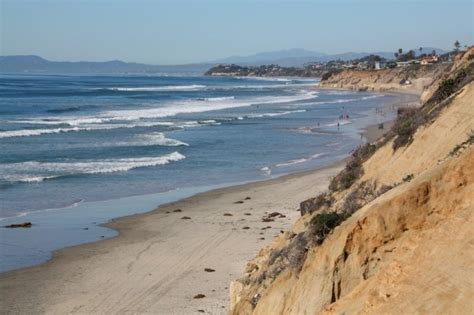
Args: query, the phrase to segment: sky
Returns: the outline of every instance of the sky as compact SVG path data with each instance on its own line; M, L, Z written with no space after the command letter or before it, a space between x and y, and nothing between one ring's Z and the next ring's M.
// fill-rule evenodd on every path
M393 51L401 47L405 50L422 46L449 49L457 39L462 45L474 43L473 26L474 9L472 0L312 0L154 0L0 0L0 55L19 55L32 54L56 61L94 61L117 60L154 64L178 64L209 61L234 55L248 55L259 52L295 48L301 48L326 53Z

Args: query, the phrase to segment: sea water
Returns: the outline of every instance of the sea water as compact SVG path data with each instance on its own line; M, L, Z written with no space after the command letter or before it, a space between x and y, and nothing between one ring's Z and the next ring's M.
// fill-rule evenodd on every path
M179 76L71 76L1 75L0 80L0 225L30 221L35 225L29 229L0 229L0 272L31 265L49 259L52 250L115 235L113 231L97 225L118 216L148 211L161 204L214 188L239 183L265 179L324 166L348 156L355 147L363 142L359 131L365 127L391 118L377 114L375 108L397 101L395 96L362 92L316 90L317 80L288 78L270 78Z

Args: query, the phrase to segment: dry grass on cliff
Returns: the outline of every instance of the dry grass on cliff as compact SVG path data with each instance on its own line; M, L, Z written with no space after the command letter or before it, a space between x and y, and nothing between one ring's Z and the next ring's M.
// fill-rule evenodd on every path
M266 298L268 288L289 279L290 275L295 275L291 280L314 276L314 269L311 276L308 276L308 264L324 264L325 257L318 262L311 258L311 253L333 245L333 238L346 228L344 222L351 217L362 208L377 199L373 206L377 208L378 200L386 200L384 194L396 187L394 193L407 190L396 186L402 185L411 185L415 182L419 182L418 177L425 169L407 169L405 173L400 167L404 161L399 155L409 156L411 164L415 159L410 154L410 146L405 150L396 150L412 143L426 152L425 143L420 145L423 134L419 137L416 131L423 127L429 132L440 127L434 122L442 112L447 113L444 122L449 136L444 132L432 139L441 145L452 141L452 136L456 135L457 129L453 131L454 121L470 122L462 119L463 115L457 115L457 111L443 111L459 95L463 95L463 88L473 80L473 63L470 62L457 69L437 83L437 88L421 108L405 110L399 117L393 128L379 141L359 147L352 155L350 160L342 171L330 181L329 191L301 203L300 208L304 230L298 229L299 233L289 233L280 239L278 249L268 250L268 255L260 258L260 268L246 277L246 289L254 296ZM447 158L460 157L474 142L474 134L472 130L465 141L456 140L459 144L454 147ZM376 176L385 170L389 157L397 157L391 163L395 165L400 177L390 175L391 181ZM418 153L416 157L425 164L430 159L438 159L445 155L434 157ZM390 211L384 211L380 213L385 215L387 220L394 218ZM378 228L388 228L385 221L376 221L383 224L373 224ZM465 97L455 103L464 108L466 102ZM411 222L401 222L401 234ZM368 174L364 175L364 168L371 164L377 172L371 167L366 170ZM332 299L326 301L321 297L321 303L333 303ZM258 310L258 299L251 305ZM328 274L323 279L329 281L332 275ZM386 145L393 139L392 148ZM364 280L369 277L364 269ZM359 245L363 248L366 243L362 241ZM416 212L408 213L416 218ZM414 196L410 201L418 202ZM309 289L306 284L302 291ZM332 278L338 269L337 265ZM356 243L348 241L352 246ZM345 281L355 278L348 277ZM387 197L392 196L392 191ZM465 91L471 91L468 87ZM387 233L387 237L393 234ZM382 242L382 246L388 242ZM370 264L364 264L365 268ZM388 170L393 171L394 167Z

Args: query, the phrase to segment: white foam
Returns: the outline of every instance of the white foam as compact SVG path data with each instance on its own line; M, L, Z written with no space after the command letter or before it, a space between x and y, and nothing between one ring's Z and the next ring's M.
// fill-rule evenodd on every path
M238 100L234 99L228 99L217 102L187 101L172 103L167 106L148 108L109 111L93 116L46 117L39 119L20 120L23 122L27 122L40 124L44 123L49 125L54 123L61 124L66 124L72 127L70 128L32 129L5 131L0 131L0 138L34 136L66 132L88 131L93 130L123 128L147 127L170 124L166 122L161 122L139 121L142 120L149 120L173 116L185 113L196 113L257 105L287 103L303 100L310 99L317 97L317 92L305 92L290 96L283 96L261 97ZM105 123L116 122L126 122L135 120L136 124L114 124L104 125ZM214 124L220 124L215 121Z
M143 139L143 141L134 142L134 145L148 145L169 146L189 146L189 144L175 139L164 137L166 136L162 133L157 132L155 133L147 134L138 136L141 139Z
M0 168L1 179L12 182L39 182L48 179L64 176L87 174L104 174L116 172L123 172L138 168L164 165L184 159L186 157L178 152L173 153L158 157L147 157L131 158L113 159L95 160L83 162L43 162L33 161L7 164L3 164Z
M248 76L244 77L235 77L238 79L250 80L269 81L286 82L290 82L293 81L292 79L280 77L263 77L251 76Z
M270 176L271 174L271 169L268 167L264 167L260 169L266 176Z
M79 199L81 200L76 201L69 205L63 207L57 208L50 208L38 210L23 212L21 212L15 215L8 217L4 217L0 218L0 221L2 221L6 219L20 217L24 217L31 214L38 213L49 212L61 210L66 209L74 208L78 206L84 202L85 200L83 199Z
M4 131L0 132L0 138L21 137L36 136L46 134L53 134L65 132L74 132L86 130L90 130L87 128L81 128L76 127L72 128L65 128L43 129L28 129L22 130Z
M361 100L365 100L372 99L384 96L386 95L377 94L379 95L374 95L362 97Z
M203 101L211 101L209 102L216 101L232 100L236 98L233 96L229 96L227 97L219 97L203 98L199 98L196 100Z
M354 92L344 91L328 91L325 93L332 95L343 95L354 94Z
M318 158L326 154L324 153L319 153L312 155L309 157L301 158L275 164L272 166L267 166L260 169L263 172L267 175L271 175L271 168L274 167L278 168L283 167L292 166L292 165L304 163Z
M265 84L261 85L251 84L238 85L228 86L208 86L205 90L221 91L240 90L256 90L277 89L283 89L287 90L290 89L294 89L302 87L309 87L313 88L317 85L315 82L307 83L291 83L290 81L279 83L275 80L265 80L268 81L275 81L276 84ZM302 80L297 80L300 81Z
M327 124L326 126L330 127L337 126L339 123L339 126L350 124L352 123L352 121L347 119L343 119L345 120L339 120L333 123Z
M314 133L314 129L316 128L313 127L300 127L296 129L292 129L295 131L302 134L312 134Z
M106 143L98 143L94 146L103 147L110 147L123 146L127 147L140 146L168 146L172 147L177 146L189 146L189 144L178 140L166 137L163 133L159 132L153 132L153 133L137 135L135 138L129 141L122 141Z
M245 117L252 118L257 118L268 117L272 117L286 115L294 113L306 112L306 110L293 110L289 111L277 112L269 113L255 114L251 114Z
M134 120L158 118L173 116L183 113L194 113L242 107L246 107L254 105L285 103L314 98L315 94L313 91L292 96L264 97L239 100L228 100L225 102L186 102L176 103L165 107L131 110L110 111L102 114L103 117L109 117L109 119L120 120Z
M134 87L116 87L108 88L109 90L122 91L179 91L196 90L200 90L206 88L206 86L204 85L178 85L174 86L172 85L170 86L156 86Z
M275 164L275 167L283 167L292 165L297 164L303 163L309 160L306 158L300 158L302 159L297 159L288 161L286 162Z
M166 122L139 122L132 124L104 124L96 125L90 124L83 127L60 128L44 129L27 129L7 131L0 131L0 138L23 137L36 136L48 134L54 134L71 132L88 131L107 130L125 128L147 127L166 126L174 126L175 124L179 128L182 123Z
M308 105L327 104L332 104L347 103L356 101L372 99L384 96L385 95L369 95L371 96L367 96L359 98L339 99L331 101L323 101L315 102L304 104L299 104L302 105Z
M43 181L49 179L57 178L59 176L39 176L24 174L20 174L16 175L6 175L0 176L0 179L10 182L14 182L33 183L38 183Z

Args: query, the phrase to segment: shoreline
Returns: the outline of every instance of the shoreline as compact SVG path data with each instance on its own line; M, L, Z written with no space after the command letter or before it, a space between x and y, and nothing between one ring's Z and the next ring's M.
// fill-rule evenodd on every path
M104 225L119 231L117 236L97 242L68 247L54 252L52 259L43 264L0 274L0 283L3 298L0 304L7 313L38 312L67 313L75 311L90 313L128 312L195 313L200 309L215 313L225 313L229 303L228 288L230 281L240 275L247 261L253 257L261 247L290 226L299 215L298 208L299 202L325 190L330 177L335 175L344 165L344 160L324 168L287 175L274 179L217 189L164 205L150 212L118 218ZM271 212L279 212L286 216L271 222L262 222L262 217ZM197 294L207 295L202 299L192 299ZM204 268L212 268L216 272L205 272ZM122 295L129 295L122 301Z
M242 274L247 261L254 257L258 250L283 230L287 230L300 214L296 210L300 202L327 189L329 178L336 175L345 163L343 159L323 168L284 175L276 178L212 190L161 206L148 212L116 218L103 225L118 232L117 236L107 239L60 249L54 252L50 260L42 264L0 274L2 297L1 306L11 312L31 311L44 312L137 312L153 310L157 312L178 312L194 313L201 309L214 313L225 313L229 304L228 289L229 282ZM379 130L376 124L366 127L363 133L366 139L378 138L379 133L388 129ZM287 216L270 223L261 222L262 216L275 211ZM202 299L192 299L197 294L207 295ZM216 272L205 272L203 268L211 268ZM402 96L395 104L405 103ZM183 262L183 257L187 257L189 263ZM181 244L188 240L192 244ZM66 288L63 283L71 283ZM153 267L155 260L160 262ZM272 228L263 230L267 225ZM224 216L228 212L233 216Z

